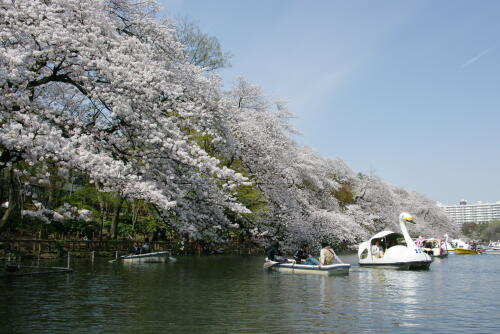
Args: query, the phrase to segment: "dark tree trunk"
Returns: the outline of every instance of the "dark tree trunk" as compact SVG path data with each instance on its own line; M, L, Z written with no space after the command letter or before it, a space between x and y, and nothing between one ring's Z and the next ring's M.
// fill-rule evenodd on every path
M103 239L104 224L106 216L104 199L101 193L98 193L98 197L101 214L101 221L99 235L100 241L104 240Z
M113 239L117 239L118 235L118 231L119 217L120 213L124 200L122 197L119 201L114 204L113 209L112 219L111 230L111 238Z
M10 221L20 216L20 205L19 186L16 181L15 175L12 167L10 167L8 171L8 194L9 192L8 201L8 206L6 210L2 216L0 220L0 231L5 230L8 226Z

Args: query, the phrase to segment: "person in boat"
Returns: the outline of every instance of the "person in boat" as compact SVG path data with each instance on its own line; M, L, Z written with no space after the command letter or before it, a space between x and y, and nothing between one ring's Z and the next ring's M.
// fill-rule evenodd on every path
M320 252L320 265L332 265L334 262L334 252L327 242L322 242L321 245L322 248Z
M386 241L384 245L385 247L384 246L385 251L393 246L397 245L396 244L395 240L390 240Z
M320 262L309 254L309 246L306 242L301 245L301 248L294 253L294 258L297 264L298 263L310 265L319 265Z
M383 257L383 249L380 245L380 241L378 240L375 241L377 242L373 245L372 246L372 256L380 258Z
M156 230L153 235L153 241L164 241L166 238L166 229L158 226L157 225Z
M145 240L141 248L141 253L150 253L151 251L151 247L149 243L149 238L145 238Z
M141 248L139 246L138 242L135 242L131 248L130 246L129 253L130 254L131 254L135 255L140 254Z
M269 261L282 262L286 262L288 261L283 255L279 248L279 242L277 241L273 241L270 247L266 250L266 254L267 258Z

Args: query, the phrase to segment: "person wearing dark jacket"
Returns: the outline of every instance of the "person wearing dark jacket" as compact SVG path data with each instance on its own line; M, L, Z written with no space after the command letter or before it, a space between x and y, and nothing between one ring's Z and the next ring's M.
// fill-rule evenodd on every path
M278 262L287 262L287 259L283 257L283 256L279 248L279 243L278 241L274 241L271 245L266 251L266 255L268 260Z
M141 253L143 254L152 252L151 251L151 247L149 243L149 238L146 237L144 242L141 248Z
M297 263L305 264L310 265L318 265L319 261L310 255L309 251L309 247L308 244L304 243L299 250L296 251L294 255L294 259L295 259Z
M133 246L129 249L129 254L134 255L140 254L140 249L142 248L140 248L138 243L136 241Z

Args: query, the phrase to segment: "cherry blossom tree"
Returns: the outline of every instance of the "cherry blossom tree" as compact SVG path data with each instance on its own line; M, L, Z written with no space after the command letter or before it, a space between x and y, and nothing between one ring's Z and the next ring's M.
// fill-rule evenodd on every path
M226 151L229 161L239 160L249 174L250 178L264 195L267 201L267 211L259 217L254 217L255 227L252 231L256 237L264 235L286 241L290 247L296 247L297 243L306 241L314 245L323 240L343 246L355 244L386 228L396 229L400 211L410 211L420 219L423 213L427 213L420 223L418 228L439 233L450 228L451 223L433 202L413 192L410 201L405 200L405 194L398 188L388 185L378 178L355 173L342 160L325 158L310 148L298 145L291 138L290 133L297 133L290 122L290 115L282 102L273 102L265 96L258 86L250 84L243 79L239 79L228 97L233 108L228 111L229 126L233 129L225 143L232 143Z
M236 230L257 240L278 239L286 241L292 248L300 241L315 243L324 240L341 245L354 244L385 228L395 228L400 211L410 211L421 223L412 233L436 233L451 232L451 221L434 203L419 194L389 185L378 178L355 173L342 160L326 158L308 147L298 145L292 138L299 132L293 127L286 103L268 98L258 86L239 78L230 92L222 92L220 80L203 53L192 53L176 27L167 20L157 21L158 3L150 0L2 0L0 4L0 173L5 181L1 188L5 193L0 228L15 216L46 221L61 219L89 219L89 212L55 200L57 189L73 183L73 175L78 175L82 184L100 193L107 192L115 195L112 234L116 237L121 206L136 201L147 202L157 216L187 238L225 241L228 230ZM36 196L39 188L47 189L47 198L44 203Z
M185 63L182 48L177 40L172 26L157 23L153 18L156 8L154 1L126 1L57 0L47 1L18 0L1 2L0 11L0 94L0 132L1 168L11 169L20 161L30 165L41 162L51 162L62 170L78 170L86 174L103 191L112 191L125 198L145 200L155 205L162 212L179 204L183 205L183 216L176 219L185 223L204 219L207 215L185 204L204 200L213 218L222 217L225 209L243 212L247 210L235 200L231 189L247 180L229 168L220 168L218 159L210 156L196 144L195 136L203 135L213 121L215 111L221 107L218 78L205 76L199 67Z
M197 23L191 21L187 18L182 18L177 20L176 24L176 30L178 38L182 45L189 63L199 66L208 71L213 71L217 69L230 66L230 60L232 56L229 52L222 52L221 44L217 38L209 35L201 30Z

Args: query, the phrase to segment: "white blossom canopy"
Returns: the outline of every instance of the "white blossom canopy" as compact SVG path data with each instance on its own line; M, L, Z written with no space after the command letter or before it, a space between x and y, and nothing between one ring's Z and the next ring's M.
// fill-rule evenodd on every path
M157 23L150 14L155 10L155 2L76 0L18 0L2 2L0 6L0 134L1 162L4 167L21 160L31 164L49 160L62 169L76 169L88 174L103 190L116 192L124 197L143 199L165 210L191 198L208 203L213 215L218 207L220 216L224 207L239 212L248 211L233 198L232 188L247 181L243 176L228 168L220 167L219 160L210 156L195 143L196 136L209 135L217 141L217 134L210 130L220 107L219 85L217 77L206 77L198 67L185 63L181 47L176 40L172 26ZM183 211L186 219L196 220L196 212L185 207Z

